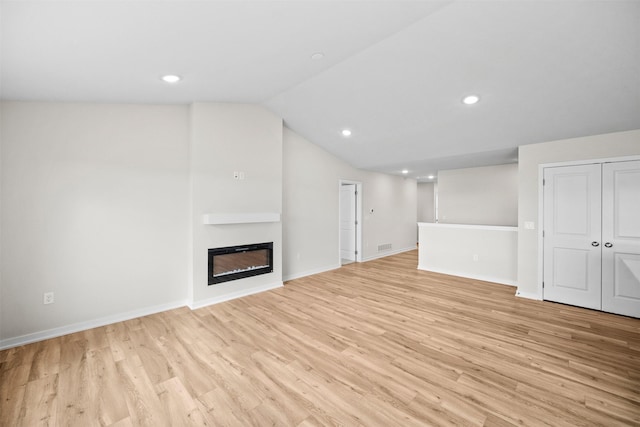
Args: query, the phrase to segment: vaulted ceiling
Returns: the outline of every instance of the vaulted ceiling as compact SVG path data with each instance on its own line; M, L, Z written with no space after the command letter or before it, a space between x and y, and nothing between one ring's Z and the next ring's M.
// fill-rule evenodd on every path
M410 176L419 179L443 169L515 162L518 145L640 128L640 1L398 1L327 0L321 1L188 1L107 1L0 1L0 96L6 100L138 103L188 103L200 101L261 103L284 119L286 126L357 167L398 174L405 168ZM182 81L171 85L160 80L165 73L181 75ZM471 93L481 98L475 105L465 105L461 99ZM350 129L351 136L343 137L341 130Z

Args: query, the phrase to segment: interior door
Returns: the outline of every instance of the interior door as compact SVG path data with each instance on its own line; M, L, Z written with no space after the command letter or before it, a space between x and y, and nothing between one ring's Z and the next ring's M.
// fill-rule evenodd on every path
M601 164L545 168L543 192L544 201L543 224L544 255L543 262L543 299L601 310Z
M640 161L603 163L603 188L602 273L602 310L625 315L640 317Z
M356 234L357 230L356 223L356 200L357 196L356 189L356 184L342 184L340 190L340 251L342 260L351 261L356 261Z

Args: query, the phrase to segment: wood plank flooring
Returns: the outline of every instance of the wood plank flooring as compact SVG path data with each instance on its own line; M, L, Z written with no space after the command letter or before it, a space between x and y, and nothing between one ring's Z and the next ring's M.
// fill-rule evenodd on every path
M184 426L328 426L510 426L607 426L640 425L640 320L556 304L516 298L511 287L416 270L418 254L414 251L288 282L284 288L192 311L183 308L81 332L0 352L0 426Z

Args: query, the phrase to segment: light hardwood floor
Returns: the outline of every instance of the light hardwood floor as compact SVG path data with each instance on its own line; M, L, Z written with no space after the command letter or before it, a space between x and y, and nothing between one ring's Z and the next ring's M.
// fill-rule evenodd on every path
M288 282L284 288L192 311L185 308L107 326L0 352L0 424L4 426L69 425L158 426L169 425L286 426L353 425L378 426L473 425L592 426L640 425L640 320L551 303L516 298L512 287L418 271L415 251Z

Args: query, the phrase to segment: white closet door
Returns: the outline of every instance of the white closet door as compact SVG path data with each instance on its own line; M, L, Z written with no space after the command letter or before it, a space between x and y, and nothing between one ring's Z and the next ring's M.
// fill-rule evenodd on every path
M601 164L544 168L544 255L543 278L544 282L543 299L601 310Z
M357 188L355 184L343 184L340 189L340 251L342 260L356 261L356 234L357 230L356 225L356 190Z
M602 310L625 315L640 317L640 161L628 161L630 162L607 163L603 164L603 185L602 276Z

